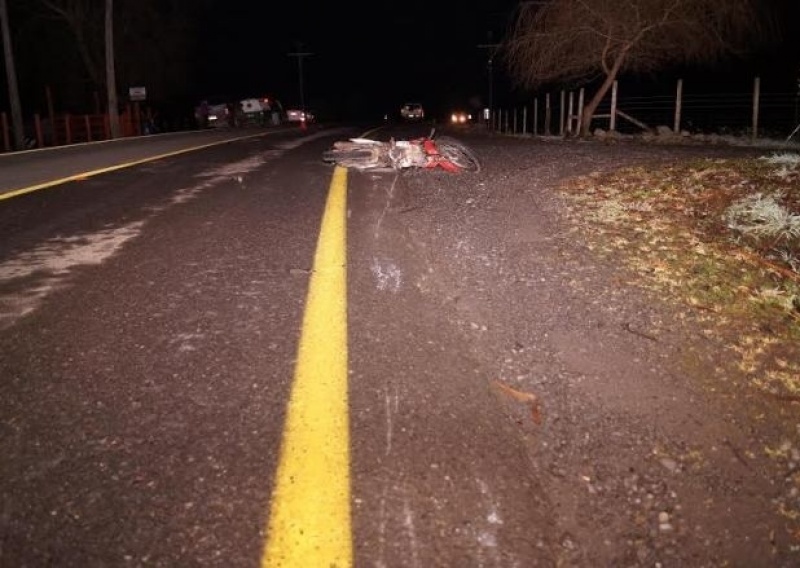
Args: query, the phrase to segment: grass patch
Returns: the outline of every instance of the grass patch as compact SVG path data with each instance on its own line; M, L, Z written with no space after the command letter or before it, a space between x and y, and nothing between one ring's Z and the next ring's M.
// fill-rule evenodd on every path
M597 174L571 180L562 187L576 229L585 235L593 250L622 259L627 268L639 275L641 284L680 305L690 309L707 334L714 334L730 348L724 357L734 356L733 364L751 386L777 396L800 399L800 154L785 153L738 159L708 159L664 166L630 168L607 174Z

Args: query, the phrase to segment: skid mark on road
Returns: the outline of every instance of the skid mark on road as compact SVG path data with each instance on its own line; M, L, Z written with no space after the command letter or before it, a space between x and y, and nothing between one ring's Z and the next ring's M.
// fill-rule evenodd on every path
M394 416L398 415L399 405L399 396L395 387L394 392L388 392L388 388L385 396L386 416L387 425L386 426L386 443L385 454L386 456L390 455L392 447L393 432Z
M51 239L0 264L0 329L6 328L19 318L35 310L49 294L67 283L70 272L78 266L98 265L119 251L125 243L140 235L146 223L156 215L174 206L186 203L200 196L202 192L228 182L232 179L241 182L241 177L256 170L269 161L265 156L257 155L220 167L210 168L197 174L197 178L208 178L203 182L179 189L171 194L167 203L147 208L149 214L141 220L118 227L95 232Z
M0 329L6 328L19 318L35 310L48 295L66 283L74 268L81 266L100 264L115 253L126 243L140 234L144 221L139 221L115 228L84 235L51 239L28 251L19 254L0 265L0 288L3 292L0 298Z
M415 524L414 515L410 505L409 498L406 496L403 503L403 526L409 543L410 557L410 566L415 568L421 566L419 556L419 544Z
M373 257L370 268L375 278L378 290L383 291L389 291L394 293L400 290L402 283L402 271L391 261L374 258Z
M304 136L300 138L290 140L282 141L276 144L277 147L283 150L289 150L294 149L310 141L317 139L331 136L332 134L336 134L348 131L345 129L336 129L332 130L327 130Z
M475 525L476 535L476 539L481 548L487 552L491 558L491 563L496 566L501 566L501 559L498 548L497 530L499 526L503 524L503 520L498 511L496 503L486 482L479 478L475 481L477 481L481 494L484 498L484 504L487 511L484 521Z
M229 178L239 175L249 173L259 168L266 162L266 158L261 155L254 155L242 160L212 168L196 174L196 177Z
M392 182L388 189L386 191L387 195L385 204L383 209L375 225L374 237L377 239L380 234L380 230L382 222L388 210L391 205L394 194L396 184L399 178L399 174L396 173Z

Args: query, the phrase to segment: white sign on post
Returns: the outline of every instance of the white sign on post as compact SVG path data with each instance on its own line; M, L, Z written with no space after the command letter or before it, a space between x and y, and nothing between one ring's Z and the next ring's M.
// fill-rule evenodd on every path
M131 101L142 101L146 100L146 87L140 86L142 87L129 87L129 96Z

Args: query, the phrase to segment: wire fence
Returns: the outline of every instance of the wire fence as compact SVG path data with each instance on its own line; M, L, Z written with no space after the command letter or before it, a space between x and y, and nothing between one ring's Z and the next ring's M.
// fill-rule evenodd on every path
M711 134L745 136L756 138L787 138L794 134L800 120L800 92L762 92L760 82L756 76L750 92L684 92L681 79L671 94L627 94L624 87L617 84L598 106L591 124L591 131L602 130L627 134L653 130L666 127L675 132L694 134ZM489 127L498 132L537 135L570 135L578 132L587 95L583 90L573 91L562 90L533 97L529 104L510 108L493 109L487 122Z

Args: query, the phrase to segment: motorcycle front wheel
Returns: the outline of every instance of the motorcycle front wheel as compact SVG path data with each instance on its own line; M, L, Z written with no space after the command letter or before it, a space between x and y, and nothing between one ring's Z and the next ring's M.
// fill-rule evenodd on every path
M476 154L467 146L461 142L451 137L435 137L436 147L441 155L461 169L465 171L476 173L481 170L481 164Z

